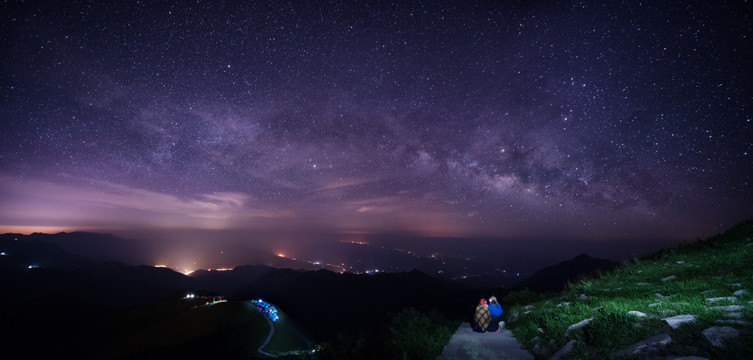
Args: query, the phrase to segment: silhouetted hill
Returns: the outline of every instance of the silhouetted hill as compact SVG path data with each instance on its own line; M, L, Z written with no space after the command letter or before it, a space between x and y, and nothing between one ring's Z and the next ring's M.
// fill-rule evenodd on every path
M273 269L273 267L262 265L245 265L236 267L231 271L215 271L199 270L195 271L188 276L193 279L193 286L197 289L210 289L215 292L223 295L230 299L242 298L244 292L248 286Z
M0 235L3 238L8 239L13 238L19 241L42 242L58 245L62 250L68 253L85 257L97 261L109 261L114 260L129 264L135 265L144 263L144 254L146 254L146 246L140 241L133 239L124 239L110 234L106 234L86 232L74 232L70 233L63 232L55 234L34 233L29 235L15 234L6 234Z
M5 255L0 256L0 274L3 296L0 296L0 314L5 328L13 331L4 332L4 356L30 358L41 356L43 351L66 340L69 336L102 322L107 318L138 306L161 300L190 285L190 279L169 269L144 266L133 267L116 262L95 263L85 258L67 253L57 245L14 237L0 237L0 249Z
M324 270L305 272L286 269L279 270L275 269L266 274L248 288L247 297L260 297L277 305L308 330L322 339L334 337L339 331L348 332L358 332L384 323L389 314L411 307L424 311L436 310L446 315L459 317L466 310L464 301L459 288L418 271L369 275L358 275L350 273L339 274Z
M547 267L536 272L526 279L514 287L514 289L522 289L527 288L532 291L537 292L558 292L564 290L569 283L575 282L584 278L598 278L602 272L610 271L618 267L621 263L610 260L593 258L586 254L581 254L570 260L564 261L552 266Z
M64 251L58 245L42 242L37 242L18 240L13 236L0 236L0 250L4 254L0 258L0 267L15 268L46 267L46 266L61 267L76 267L85 266L91 262L87 259L79 256L72 255Z

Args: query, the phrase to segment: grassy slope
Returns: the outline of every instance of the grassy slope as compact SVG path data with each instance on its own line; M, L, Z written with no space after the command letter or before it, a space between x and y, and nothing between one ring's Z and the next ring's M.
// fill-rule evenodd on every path
M504 302L519 302L506 313L508 326L522 342L540 358L548 358L572 338L578 340L570 358L615 358L615 352L631 344L656 334L669 333L675 342L664 350L667 355L696 355L711 358L753 358L753 330L750 324L753 320L753 221L747 221L718 236L674 249L661 251L653 255L626 263L623 267L596 280L589 280L574 284L567 290L548 299L527 303L526 298L533 299L525 293L512 293ZM742 320L748 324L729 324L742 332L740 342L726 350L715 349L701 334L702 330L714 325L719 320ZM696 315L697 321L673 330L661 318L684 314ZM745 307L737 315L709 308L722 305L739 305ZM590 318L594 319L581 329L566 332L569 326ZM712 304L707 298L732 297ZM639 311L647 315L644 319L627 312ZM732 294L741 289L747 290L736 296Z
M269 327L265 319L253 307L243 302L220 303L205 307L200 301L180 299L162 302L133 311L112 319L102 326L81 336L66 349L62 349L60 353L74 355L78 357L104 359L143 358L170 358L190 356L222 356L235 358L253 356L268 334Z
M275 331L267 346L263 350L269 353L280 355L295 355L301 353L308 353L312 348L308 340L310 337L305 335L290 317L278 308L278 315L279 319L274 323Z

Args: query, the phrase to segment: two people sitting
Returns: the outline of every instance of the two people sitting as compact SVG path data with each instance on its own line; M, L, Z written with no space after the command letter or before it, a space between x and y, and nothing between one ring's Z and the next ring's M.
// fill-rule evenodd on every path
M486 299L482 298L476 308L471 325L474 331L479 332L500 332L499 322L503 311L495 296L492 296L487 304Z

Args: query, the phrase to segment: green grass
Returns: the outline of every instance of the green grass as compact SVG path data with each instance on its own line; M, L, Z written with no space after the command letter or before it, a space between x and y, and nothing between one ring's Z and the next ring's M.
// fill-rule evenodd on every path
M579 341L571 354L572 358L602 359L616 358L615 352L635 342L660 333L671 333L674 343L667 351L694 351L711 358L752 358L750 336L752 330L749 325L729 324L743 333L738 345L733 345L727 350L721 350L710 345L699 332L718 321L731 319L724 311L710 309L711 306L740 305L744 307L741 320L753 322L753 221L747 221L715 237L670 249L639 259L626 262L622 267L597 279L583 280L560 294L541 295L524 292L514 293L504 299L505 303L516 303L506 314L508 327L512 329L517 338L527 345L538 358L547 358L572 339ZM668 327L662 318L684 314L696 315L697 321L675 330ZM737 296L732 300L722 300L712 304L706 299L717 297L732 297L734 292L746 288L746 293ZM567 332L568 327L585 319L593 319L582 328ZM627 313L638 310L647 316L641 318Z

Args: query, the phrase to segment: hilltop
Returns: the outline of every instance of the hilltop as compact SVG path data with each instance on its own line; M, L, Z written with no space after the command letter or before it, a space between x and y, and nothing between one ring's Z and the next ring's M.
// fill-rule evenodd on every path
M538 359L559 358L597 359L620 358L643 359L668 359L691 356L695 359L753 359L753 221L746 221L717 236L657 252L648 256L626 262L619 268L596 279L582 280L560 293L548 297L526 291L513 292L503 300L508 304L514 304L506 314L506 324Z
M536 272L516 285L513 290L527 289L536 292L559 292L564 290L568 284L573 283L585 278L598 278L602 272L611 271L618 267L621 263L606 259L596 259L584 253L572 259L563 261L554 265L546 267Z

